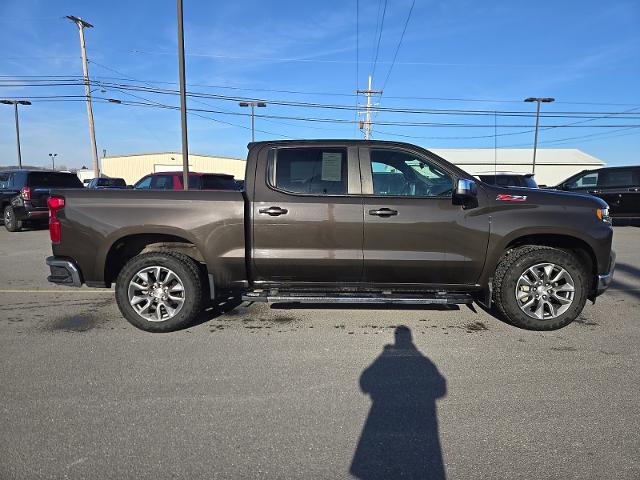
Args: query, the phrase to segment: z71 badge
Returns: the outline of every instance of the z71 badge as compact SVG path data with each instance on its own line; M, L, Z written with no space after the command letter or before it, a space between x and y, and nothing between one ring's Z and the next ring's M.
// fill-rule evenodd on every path
M517 195L503 194L499 194L496 199L498 201L504 201L521 202L526 201L527 197L526 195Z

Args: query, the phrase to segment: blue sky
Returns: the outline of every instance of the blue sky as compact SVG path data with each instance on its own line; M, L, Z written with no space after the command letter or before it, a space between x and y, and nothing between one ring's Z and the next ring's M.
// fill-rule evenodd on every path
M373 88L380 88L389 74L380 105L389 108L524 111L535 107L520 101L529 96L556 97L556 103L544 105L543 112L628 112L626 120L609 116L582 123L582 127L545 129L540 132L540 147L579 148L600 158L610 165L640 163L640 128L629 128L640 123L640 1L503 1L416 0L395 64L388 74L413 0L378 1L267 2L261 1L212 2L185 0L185 41L188 89L200 93L264 99L268 102L295 102L355 106L356 74L359 88L365 88L367 75L372 72L382 11L384 15ZM177 90L176 17L174 0L89 2L71 1L4 0L0 6L0 74L5 82L0 88L0 98L83 94L82 86L16 86L11 77L81 75L77 28L62 16L78 15L96 26L86 31L91 77L97 81ZM49 151L58 153L58 161L72 167L91 164L86 108L83 102L43 102L33 98L33 105L21 109L21 132L24 163L46 165ZM180 150L180 119L177 110L96 102L94 110L98 150L106 149L108 154ZM403 140L434 148L494 147L494 116L457 116L379 112L374 120L392 125L374 125L374 138ZM250 120L235 101L203 97L189 102L189 107L233 113L204 113L189 116L189 139L191 152L244 157L250 136ZM360 138L353 110L270 105L259 113L274 116L339 119L342 123L256 118L257 138ZM531 146L533 119L498 116L498 147ZM15 133L12 107L0 104L0 165L15 164ZM126 101L178 105L178 96L109 88L94 95ZM462 123L488 125L482 127L406 126L397 122ZM540 126L573 123L580 118L543 118ZM474 101L440 100L456 98Z

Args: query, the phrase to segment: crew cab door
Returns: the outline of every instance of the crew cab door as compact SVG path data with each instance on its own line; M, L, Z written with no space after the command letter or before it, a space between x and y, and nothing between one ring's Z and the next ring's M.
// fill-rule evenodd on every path
M264 147L258 153L251 210L252 232L252 276L255 283L280 283L331 284L359 282L362 276L363 263L362 242L363 200L360 194L359 168L357 158L357 148L340 146L315 144L311 146Z
M598 196L602 198L610 205L612 215L620 217L635 217L640 215L640 168L630 168L621 168L605 169L600 171L600 176L598 180Z
M455 175L447 171L445 166L419 152L395 147L370 148L364 147L359 150L364 203L364 281L379 284L431 284L474 284L480 276L484 263L488 239L489 223L487 215L474 215L474 209L454 204L452 197Z

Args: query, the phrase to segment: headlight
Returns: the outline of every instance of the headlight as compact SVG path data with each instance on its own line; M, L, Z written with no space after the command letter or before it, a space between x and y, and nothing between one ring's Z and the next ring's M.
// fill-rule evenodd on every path
M609 215L609 210L608 208L604 208L602 209L597 209L596 212L597 217L601 220L606 223L611 224L611 219Z

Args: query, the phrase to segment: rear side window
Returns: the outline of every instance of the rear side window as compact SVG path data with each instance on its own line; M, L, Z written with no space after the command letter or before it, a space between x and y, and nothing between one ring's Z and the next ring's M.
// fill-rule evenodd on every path
M634 185L633 170L631 169L622 169L618 170L613 170L605 171L601 172L600 178L600 182L597 186L606 187L625 187Z
M29 175L28 183L30 187L40 188L79 188L84 186L76 175L72 174L49 172L31 172Z
M339 148L284 148L275 150L270 162L269 182L271 186L290 193L320 195L347 195L347 150Z
M200 176L196 175L189 175L189 189L200 189L201 182L200 180ZM176 175L175 177L178 185L180 189L183 189L183 176L181 175Z
M201 188L204 190L236 190L237 188L235 180L231 177L216 176L210 175L206 175L201 177Z
M8 188L9 184L9 174L6 174L0 173L0 189L4 189Z

